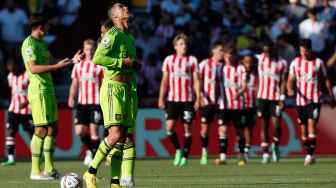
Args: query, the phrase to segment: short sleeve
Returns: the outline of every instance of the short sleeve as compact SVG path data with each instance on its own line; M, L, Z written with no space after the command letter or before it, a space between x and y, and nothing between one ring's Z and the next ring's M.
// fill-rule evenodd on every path
M75 64L73 67L71 75L72 80L73 79L78 79L78 70L77 72L78 68L77 69L78 65L79 64Z
M320 62L320 71L323 77L326 77L327 76L327 72L326 67L323 61L321 59Z
M195 57L191 56L192 68L192 72L197 72L198 74L199 70L199 65L197 59Z
M288 71L288 64L286 60L284 59L280 60L282 61L282 65L284 73L287 73Z
M162 67L162 72L168 72L166 73L170 72L169 67L169 62L171 58L171 56L167 56L164 61Z
M22 55L24 62L27 62L36 61L36 52L33 46L31 45L23 45L22 50Z
M7 79L9 87L12 87L12 74L10 73L7 77Z
M294 59L291 63L289 69L289 75L295 75L295 66L297 59Z

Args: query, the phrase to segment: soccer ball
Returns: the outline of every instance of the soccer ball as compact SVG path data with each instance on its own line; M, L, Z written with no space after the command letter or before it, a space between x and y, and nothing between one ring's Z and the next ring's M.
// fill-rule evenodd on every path
M75 173L70 173L66 174L62 177L60 185L61 188L81 188L83 187L82 178L78 175Z

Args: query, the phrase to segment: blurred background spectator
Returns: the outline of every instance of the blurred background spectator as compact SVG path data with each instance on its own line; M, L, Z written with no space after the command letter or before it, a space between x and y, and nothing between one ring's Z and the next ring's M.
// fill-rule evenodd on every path
M280 55L290 63L293 58L298 55L297 44L301 38L310 38L313 42L313 49L316 54L326 61L334 54L336 34L336 0L205 0L126 0L122 2L128 6L134 15L134 19L130 31L135 37L138 54L143 66L138 75L140 102L141 107L156 106L157 99L161 76L161 67L164 57L174 52L172 45L172 38L176 33L185 32L189 37L189 53L195 55L199 61L209 56L209 46L216 40L221 40L225 43L234 43L238 51L242 54L247 52L260 53L260 44L265 40L272 40L276 45ZM20 47L22 39L26 37L29 33L27 29L27 18L31 13L42 12L51 20L51 27L50 34L56 37L51 42L49 48L57 58L68 57L80 48L83 40L87 38L98 38L100 34L100 22L107 19L107 9L111 0L7 0L0 3L1 45L4 59L10 55L11 51L15 52ZM70 81L70 68L53 74L59 101L66 100ZM330 64L329 75L335 85L335 77L334 64ZM7 74L1 67L0 74Z

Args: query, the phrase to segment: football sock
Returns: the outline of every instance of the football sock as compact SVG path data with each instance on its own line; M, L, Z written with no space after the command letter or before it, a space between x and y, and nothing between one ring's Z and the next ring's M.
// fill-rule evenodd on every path
M95 156L96 153L99 147L100 141L98 136L91 136L91 151L93 156Z
M110 158L111 156L111 179L114 180L119 180L121 172L121 167L123 156L123 150L124 144L120 142L117 142L114 146L109 155Z
M314 153L315 148L316 144L316 135L314 134L309 134L308 139L308 153L309 155L313 155Z
M43 148L43 143L44 139L34 134L31 141L31 145L32 161L32 165L31 174L33 174L34 175L39 173L40 171L40 161L41 151Z
M90 140L90 136L87 132L87 134L84 135L86 136L81 137L82 144L83 142L87 148L92 152L91 144Z
M96 174L97 169L98 169L102 162L110 152L112 149L108 144L106 141L106 137L100 144L96 154L94 157L91 167L89 169L89 173L94 174Z
M170 133L172 132L168 132L169 137L171 142L173 145L175 149L180 149L180 146L178 138L176 132Z
M225 154L227 153L227 149L228 141L226 136L220 136L219 139L219 149L220 153L225 153Z
M191 147L192 140L191 133L186 133L184 137L184 144L183 153L183 157L188 158L190 149Z
M125 143L123 153L123 157L121 167L121 176L129 177L133 177L134 175L135 161L136 155L135 146L133 142L134 141L130 141L130 142Z
M15 138L10 136L7 136L6 139L6 146L8 157L8 161L14 161L14 156L15 142Z
M261 143L261 148L264 154L265 153L269 153L269 147L268 143L264 142Z
M245 153L249 153L249 151L251 147L250 145L246 144L244 150Z
M275 145L279 145L280 141L281 140L277 137L273 137L273 142Z
M204 135L199 136L201 137L201 142L202 148L208 148L208 139L209 141L208 136ZM205 151L201 152L204 153L204 152Z
M53 161L55 146L55 137L53 136L46 136L44 140L44 144L43 147L45 163L45 169L43 169L47 172L52 172L54 169Z
M243 154L244 152L245 145L246 139L244 138L240 138L238 141L239 150L240 154Z
M308 141L307 137L301 137L301 138L304 148L308 154L308 147L309 149L308 145Z

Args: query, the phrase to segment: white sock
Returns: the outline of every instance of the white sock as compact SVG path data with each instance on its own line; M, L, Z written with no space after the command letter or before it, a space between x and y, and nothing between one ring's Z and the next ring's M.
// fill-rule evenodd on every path
M220 153L220 160L224 161L225 159L226 161L226 154L224 153Z
M207 148L203 147L202 148L202 154L207 154Z
M8 156L8 161L13 162L15 161L14 157L15 156L11 154L9 155Z

